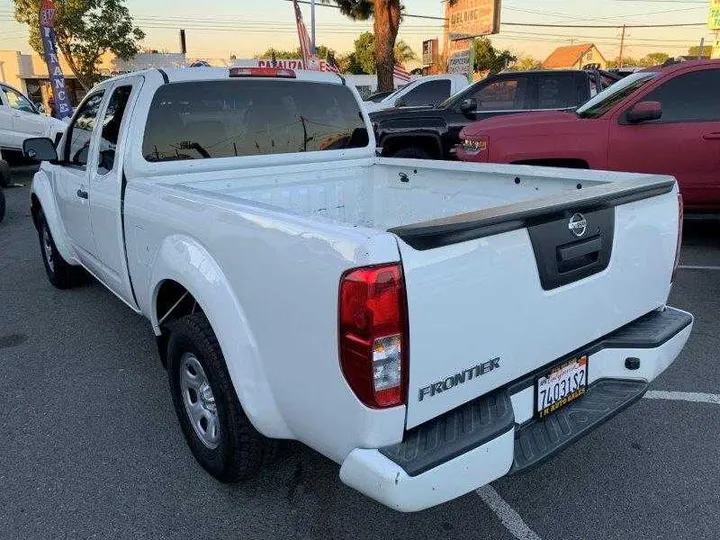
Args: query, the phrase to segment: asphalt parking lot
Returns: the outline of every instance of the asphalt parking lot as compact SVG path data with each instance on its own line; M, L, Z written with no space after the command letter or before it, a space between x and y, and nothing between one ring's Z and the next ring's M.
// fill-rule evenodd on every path
M221 485L201 470L186 447L174 415L164 370L158 360L151 328L96 282L72 291L55 291L46 279L29 213L29 172L16 172L14 180L27 186L7 189L7 217L0 227L0 522L0 539L101 538L382 539L717 539L720 535L720 403L711 402L720 392L720 270L720 236L720 223L686 224L682 265L669 303L696 315L695 329L686 348L670 369L654 383L653 391L711 394L709 402L668 399L644 399L554 459L528 474L496 481L492 487L418 514L405 515L393 512L344 486L338 479L339 466L299 444L286 443L278 460L259 478L238 486Z

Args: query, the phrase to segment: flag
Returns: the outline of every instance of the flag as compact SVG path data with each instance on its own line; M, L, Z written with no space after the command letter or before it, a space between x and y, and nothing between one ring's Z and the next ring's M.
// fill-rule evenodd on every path
M410 73L406 69L401 63L396 62L394 67L393 74L394 79L400 81L401 84L406 84L410 82L411 78Z
M327 67L327 71L334 73L338 75L341 75L341 71L335 60L334 55L328 53L328 56L326 61Z
M42 0L39 20L40 30L43 46L45 59L47 66L53 96L55 116L61 120L72 116L72 108L67 90L63 73L59 63L56 46L54 26L54 20L56 9L52 0Z
M302 17L298 2L297 0L293 0L301 52L304 67L308 70L320 70L320 61L315 52L308 32Z

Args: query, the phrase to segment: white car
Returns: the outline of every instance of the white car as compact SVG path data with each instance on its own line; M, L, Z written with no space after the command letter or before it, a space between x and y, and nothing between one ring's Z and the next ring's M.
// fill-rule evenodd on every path
M134 311L146 316L156 337L180 425L195 459L219 481L236 481L256 473L277 439L299 440L340 464L340 480L397 511L416 511L453 499L500 477L530 469L560 451L637 400L678 355L692 330L693 316L666 305L679 255L679 192L673 177L593 171L376 157L372 128L355 89L333 74L262 68L200 68L137 72L104 81L88 92L57 149L48 138L25 141L26 156L45 159L32 184L31 207L47 275L54 287L70 288L84 268Z
M24 139L35 137L46 137L54 139L58 133L62 133L67 126L65 122L45 115L26 97L18 90L4 83L0 83L0 148L8 150L21 151Z
M419 78L386 97L379 102L367 101L363 103L368 113L395 107L417 107L438 105L459 91L469 86L468 77L458 74L443 74Z

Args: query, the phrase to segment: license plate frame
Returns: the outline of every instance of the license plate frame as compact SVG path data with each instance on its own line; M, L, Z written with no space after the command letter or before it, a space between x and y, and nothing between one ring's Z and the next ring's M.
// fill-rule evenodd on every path
M537 376L534 382L535 399L534 404L534 417L543 419L560 409L582 397L587 392L588 382L588 373L589 361L587 355L580 355L555 364ZM543 389L552 388L550 381L553 374L558 380L558 399L553 396L541 395ZM564 379L568 389L564 394L560 389ZM582 380L575 379L571 376L583 373ZM573 383L577 383L577 387L571 390ZM548 403L549 397L553 399ZM570 376L570 381L565 377Z

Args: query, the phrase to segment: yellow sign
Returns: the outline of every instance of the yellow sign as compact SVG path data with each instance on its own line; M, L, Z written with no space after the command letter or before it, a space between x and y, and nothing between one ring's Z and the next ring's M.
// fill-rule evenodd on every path
M710 0L710 6L708 22L708 28L711 30L720 30L720 0Z
M501 0L458 0L453 6L446 4L446 17L448 21L449 40L454 41L498 33L500 29L500 22Z

